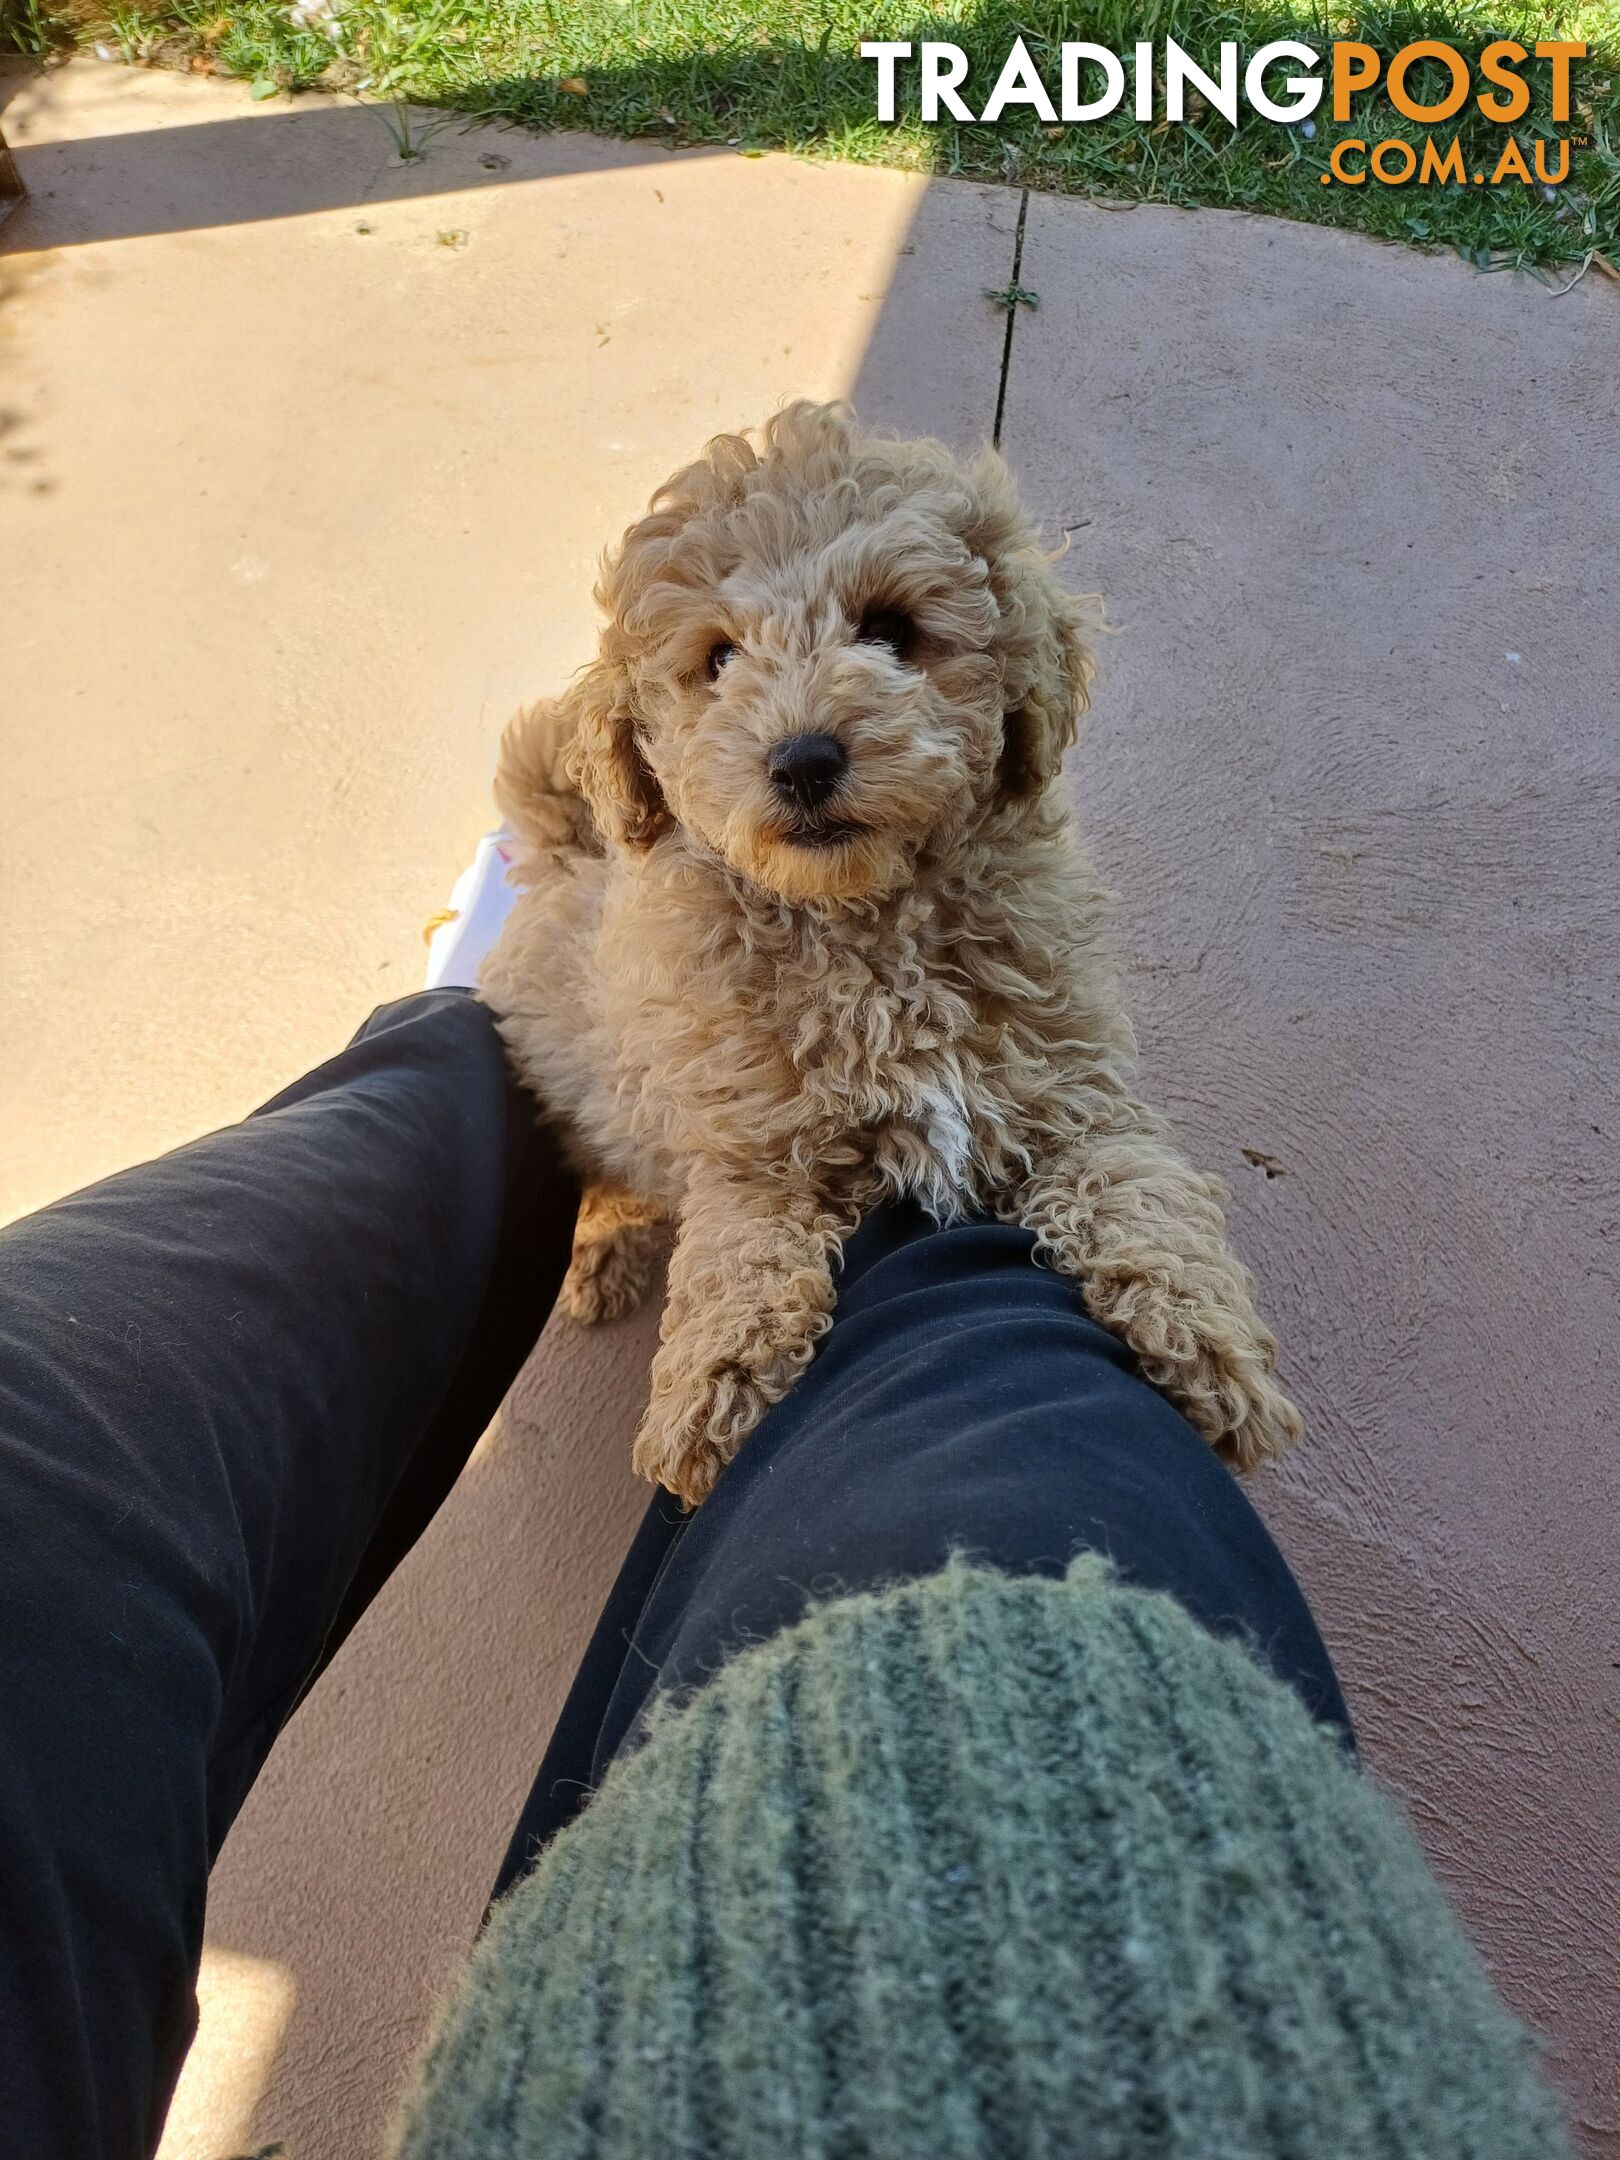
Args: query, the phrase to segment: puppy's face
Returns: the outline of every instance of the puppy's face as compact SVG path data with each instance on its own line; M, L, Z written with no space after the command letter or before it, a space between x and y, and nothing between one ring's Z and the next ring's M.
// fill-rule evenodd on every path
M647 845L675 825L695 844L786 902L875 898L901 887L1001 802L1045 783L1083 699L1086 664L1067 600L1052 580L998 460L962 465L938 445L867 439L835 408L793 407L767 429L764 457L729 437L657 496L648 517L630 531L605 583L612 619L603 654L616 686L602 744L582 743L582 780L596 807L635 806L626 835Z
M679 534L626 624L641 646L636 674L640 748L671 816L692 836L754 882L789 900L865 897L904 882L920 851L960 830L992 794L1002 738L995 609L985 572L929 501L909 492L879 502L771 494Z

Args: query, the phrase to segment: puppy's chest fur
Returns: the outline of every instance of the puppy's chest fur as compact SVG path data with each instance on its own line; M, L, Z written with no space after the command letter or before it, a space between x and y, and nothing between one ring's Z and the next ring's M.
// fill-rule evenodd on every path
M970 1204L984 1183L983 1143L987 1126L999 1122L999 1106L989 1079L995 1032L974 1009L974 1000L937 979L938 961L919 963L912 955L843 953L808 993L794 1002L791 976L778 991L778 1028L798 1087L789 1122L802 1127L794 1153L815 1149L823 1180L862 1189L862 1198L914 1198L944 1221Z
M822 921L801 915L738 916L677 969L658 967L654 953L626 957L663 1009L657 1061L635 1077L639 1129L672 1167L697 1152L754 1170L780 1164L829 1194L866 1204L910 1196L943 1221L985 1201L1017 1156L1018 1109L1010 1088L1009 1027L995 997L973 975L959 931L921 902L908 911ZM648 1033L639 1027L622 1046L627 1064L636 1066Z

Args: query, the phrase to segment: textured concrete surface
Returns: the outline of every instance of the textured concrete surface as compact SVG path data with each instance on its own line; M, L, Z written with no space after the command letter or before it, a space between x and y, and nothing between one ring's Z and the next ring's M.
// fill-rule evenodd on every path
M1554 303L1539 288L1330 234L1228 216L1104 210L1032 200L1021 277L1042 299L1015 336L1005 446L1053 526L1072 527L1072 578L1106 594L1118 631L1077 775L1083 813L1119 892L1150 1086L1234 1193L1238 1233L1265 1285L1312 1444L1256 1490L1318 1608L1375 1767L1395 1784L1488 1959L1520 2011L1557 2040L1557 2068L1589 2153L1620 2151L1620 1606L1612 1555L1620 1508L1612 1397L1620 1246L1620 614L1620 293L1579 289Z
M1121 902L1152 1087L1234 1189L1239 1233L1268 1290L1315 1442L1256 1491L1319 1605L1376 1769L1397 1787L1510 1997L1546 2031L1588 2155L1618 2152L1616 1476L1604 1387L1615 1316L1616 863L1620 296L1591 280L1566 298L1332 235L1208 214L1120 213L1033 200L1007 394L1006 448L1118 624L1075 784ZM1004 331L981 294L1009 279L1018 197L871 172L451 131L403 167L374 116L315 103L253 108L232 88L79 66L10 88L4 121L34 195L0 254L0 512L8 571L0 865L0 1213L14 1212L246 1109L420 975L419 929L483 825L494 733L513 701L558 681L588 648L590 561L677 457L788 394L851 391L869 415L971 441L993 421ZM200 2038L164 2152L202 2160L281 2136L302 2160L363 2152L476 1918L518 1801L641 1500L624 1465L651 1336L647 1317L607 1335L551 1330L448 1507L284 1737L216 1873Z

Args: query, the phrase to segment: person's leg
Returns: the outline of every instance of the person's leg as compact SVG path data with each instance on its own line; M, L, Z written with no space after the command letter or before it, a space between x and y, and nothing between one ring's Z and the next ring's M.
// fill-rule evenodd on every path
M834 1325L796 1389L767 1416L703 1507L689 1518L665 1495L654 1500L600 1624L514 1835L496 1889L498 1897L581 1806L658 1692L695 1688L738 1648L792 1625L813 1599L934 1572L957 1550L1011 1572L1060 1575L1079 1549L1104 1551L1127 1581L1170 1592L1215 1633L1239 1636L1349 1742L1349 1712L1299 1586L1238 1484L1176 1410L1135 1373L1129 1351L1085 1316L1067 1279L1032 1264L1026 1233L986 1222L937 1231L911 1209L875 1216L850 1242Z
M345 1052L242 1124L86 1190L0 1233L0 2104L6 2151L35 2160L121 2160L150 2151L190 2034L207 1869L289 1710L446 1493L542 1324L568 1262L576 1194L528 1101L511 1085L491 1016L464 993L440 992L383 1009Z

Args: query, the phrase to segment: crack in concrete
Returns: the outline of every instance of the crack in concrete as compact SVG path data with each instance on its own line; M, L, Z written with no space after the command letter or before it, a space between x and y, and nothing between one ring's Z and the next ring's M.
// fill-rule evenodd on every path
M1008 382L1018 304L1016 295L1019 284L1029 200L1029 189L1021 189L1009 289L1012 296L1009 300L992 437L992 445L999 449L1001 443Z

